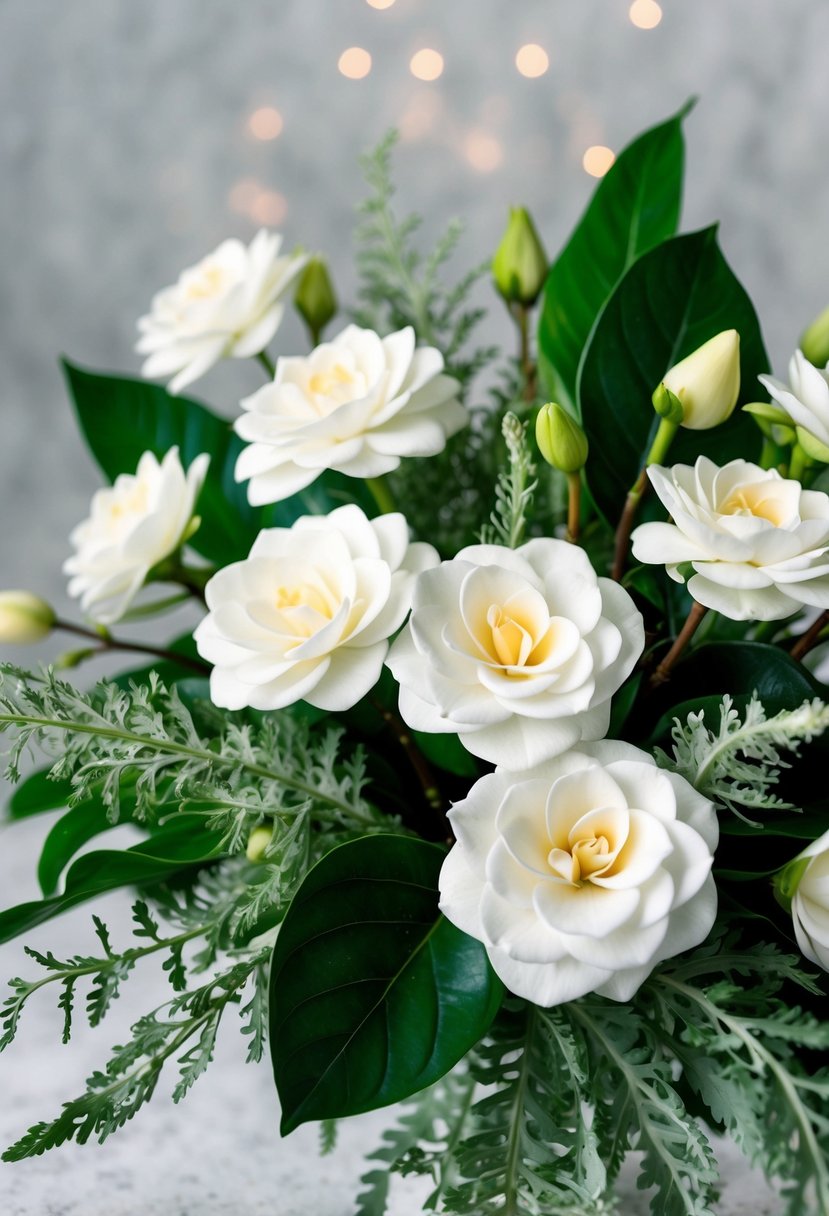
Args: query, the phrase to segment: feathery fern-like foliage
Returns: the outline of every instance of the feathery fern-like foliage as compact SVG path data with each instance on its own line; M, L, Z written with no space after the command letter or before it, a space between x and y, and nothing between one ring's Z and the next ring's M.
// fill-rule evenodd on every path
M658 763L681 774L703 794L755 827L763 826L744 815L744 810L790 810L794 808L773 793L783 769L791 766L780 754L787 750L798 756L801 745L819 736L829 725L829 707L817 698L805 701L797 710L780 712L768 719L762 701L754 693L742 717L727 694L721 702L719 726L710 728L706 723L704 710L690 713L683 724L676 718L672 729L673 753L671 757L659 748L656 752Z

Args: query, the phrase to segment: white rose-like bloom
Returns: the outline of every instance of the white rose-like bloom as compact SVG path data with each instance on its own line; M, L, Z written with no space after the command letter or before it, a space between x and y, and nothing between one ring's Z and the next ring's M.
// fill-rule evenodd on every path
M417 578L410 621L393 646L387 662L400 686L400 713L411 728L428 732L457 733L468 751L489 761L516 769L526 768L562 752L584 739L597 740L607 733L611 697L630 673L644 646L643 620L627 592L611 580L597 577L583 549L555 539L533 539L515 550L497 545L475 545Z
M196 456L185 475L177 447L172 447L160 463L152 452L145 452L140 459L136 473L119 475L112 486L100 489L93 497L89 517L73 530L69 539L77 551L64 562L63 571L70 576L69 595L80 598L82 609L100 623L109 625L122 617L153 567L176 551L184 540L210 460L207 454Z
M391 635L399 629L409 610L415 574L440 560L431 544L410 543L406 519L395 512L370 521L358 506L346 505L325 516L302 516L290 527L261 531L247 559L222 569L206 585L207 616L194 632L199 655L215 666L211 676L211 699L221 708L279 709L300 700L329 711L349 709L370 691L380 675Z
M825 447L829 447L829 373L820 370L811 363L801 351L797 349L789 363L789 386L773 377L764 375L758 377L771 396L789 417L794 425L801 428Z
M511 992L544 1007L558 1005L594 991L621 1002L629 999L659 962L700 944L708 935L716 917L717 895L710 869L719 829L713 806L679 775L658 769L651 756L628 744L607 740L586 746L524 773L501 769L480 779L448 815L457 841L444 862L439 881L441 910L456 926L485 944L493 968Z
M274 381L240 403L246 412L234 423L237 434L250 445L238 457L236 479L249 480L248 495L252 505L277 502L303 489L328 468L356 478L376 478L397 468L402 458L432 456L444 449L447 439L468 423L468 414L457 398L458 382L443 373L443 357L434 347L415 347L415 335L411 326L381 339L374 331L351 325L330 342L318 345L308 357L278 358Z
M665 564L668 574L677 582L685 581L680 566L688 562L695 572L688 580L688 591L697 602L735 620L773 620L787 617L805 606L829 608L829 496L821 492L804 490L798 480L783 479L776 470L767 470L739 459L720 467L702 455L694 466L648 467L648 476L673 523L643 523L632 534L633 557L646 564Z
M280 255L282 236L261 229L248 247L237 239L228 239L199 263L183 271L175 284L154 295L150 313L137 321L141 335L135 349L147 357L141 369L145 378L173 376L168 389L176 394L204 374L223 357L250 357L261 353L276 332L284 312L284 296L305 264L305 256Z
M816 841L809 845L792 865L805 864L793 897L791 909L796 939L804 956L829 972L829 830Z

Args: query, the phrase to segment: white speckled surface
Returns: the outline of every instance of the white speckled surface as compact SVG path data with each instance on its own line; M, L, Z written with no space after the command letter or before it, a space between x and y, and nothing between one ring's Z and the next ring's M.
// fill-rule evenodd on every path
M232 209L232 186L249 178L286 196L286 238L328 251L343 299L353 283L350 255L351 210L362 191L355 156L396 122L408 133L397 160L404 205L426 211L428 233L459 212L469 217L463 258L470 263L492 251L510 201L530 204L552 252L565 239L592 188L579 163L588 143L617 147L697 93L701 102L687 125L690 170L684 223L692 229L720 217L726 253L757 303L778 372L804 323L829 301L829 172L828 4L809 0L663 0L664 21L654 32L635 31L627 21L627 0L520 0L401 0L383 13L358 0L144 0L4 1L0 6L0 244L3 254L0 300L3 442L0 446L0 585L32 586L65 607L61 574L69 526L82 517L97 479L66 406L54 358L61 351L91 365L135 371L134 323L154 291L231 231L248 238L257 225ZM68 1148L38 1161L0 1168L0 1214L10 1216L348 1216L362 1157L383 1129L384 1114L344 1124L337 1153L319 1163L312 1129L281 1143L269 1070L242 1065L242 1039L228 1026L215 1064L177 1112L163 1095L102 1150ZM0 1142L7 1143L74 1091L125 1030L131 1016L154 1003L155 979L141 975L101 1029L60 1048L57 1013L47 997L33 1006L17 1044L0 1062ZM43 822L0 831L0 904L35 895L33 879L21 865L45 830ZM779 1206L733 1152L724 1148L723 1216L773 1216ZM236 366L213 373L197 390L227 414L259 380L256 368ZM87 910L31 935L33 944L69 952L92 943ZM550 52L551 71L538 82L520 79L512 66L513 51L525 41L541 41ZM258 145L244 133L247 113L260 104L277 105L286 123L276 142ZM464 159L465 140L480 131L500 141L504 162L491 174L476 173ZM421 45L437 46L446 58L446 74L432 86L413 82L405 65ZM356 42L371 49L375 68L364 82L343 81L334 68L341 49ZM399 1187L390 1212L407 1216L421 1207L415 1186ZM0 948L0 979L23 968L20 949ZM127 917L127 900L114 895L105 902L117 936ZM624 1216L646 1212L644 1198L625 1195ZM279 349L288 350L300 333L292 321L281 332Z

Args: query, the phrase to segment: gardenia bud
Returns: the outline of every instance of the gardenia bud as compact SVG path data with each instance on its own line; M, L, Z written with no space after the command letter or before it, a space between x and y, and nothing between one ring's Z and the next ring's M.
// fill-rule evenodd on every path
M493 277L497 290L507 303L515 303L528 307L535 303L543 286L548 268L548 259L529 213L525 208L511 208L507 227L492 262Z
M309 259L299 279L294 299L296 307L312 334L317 335L327 326L337 313L338 305L332 282L324 260L316 254Z
M719 333L669 370L663 379L663 385L680 400L683 410L682 426L694 430L706 430L725 422L730 416L736 405L740 388L739 333L735 329Z
M801 350L807 359L816 367L823 368L829 365L829 307L827 307L802 334L799 345Z
M0 644L28 644L37 642L48 636L54 625L56 618L54 611L50 605L39 597L27 591L15 590L0 592Z
M583 429L560 404L552 402L543 406L537 415L535 432L537 444L543 458L553 467L568 475L581 471L586 462L588 453L588 441Z
M255 864L263 861L267 849L271 842L273 835L271 828L264 826L259 826L251 832L246 849L247 860Z

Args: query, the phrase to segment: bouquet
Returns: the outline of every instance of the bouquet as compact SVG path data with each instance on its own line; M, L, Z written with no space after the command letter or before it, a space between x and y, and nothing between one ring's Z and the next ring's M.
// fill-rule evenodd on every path
M133 943L115 942L99 915L71 958L29 948L32 973L12 980L0 1023L0 1048L9 1048L29 1001L55 991L68 1041L75 1017L99 1025L140 959L155 958L171 983L166 1004L143 1014L82 1092L4 1151L7 1163L116 1132L140 1110L167 1073L180 1100L209 1065L221 1023L239 1023L251 1062L271 1057L284 1134L316 1120L329 1147L339 1119L402 1102L402 1113L371 1157L356 1211L381 1216L394 1172L429 1176L428 1211L522 1216L613 1211L615 1179L629 1151L641 1153L641 1182L661 1216L710 1215L719 1177L709 1135L727 1135L777 1184L786 1213L829 1215L829 1026L822 1017L829 966L829 823L825 787L829 694L814 672L829 620L829 313L809 327L783 381L771 376L754 307L721 253L715 228L678 235L686 110L632 142L607 173L564 249L551 265L527 210L515 208L493 260L453 279L457 224L428 255L416 245L417 219L394 212L390 136L365 162L369 190L357 232L358 297L343 325L327 265L262 230L249 245L231 239L157 295L139 325L144 380L118 378L64 365L77 420L107 483L71 535L65 569L80 619L64 620L32 592L0 596L0 636L12 643L69 630L79 646L36 673L3 664L0 727L10 739L11 819L63 807L36 862L43 898L0 913L0 940L9 940L119 886L136 889ZM264 380L230 423L182 393L222 358L258 360ZM480 295L491 272L509 354L476 343ZM69 674L97 655L125 653L145 664L90 686ZM268 353L289 300L307 324L309 350ZM196 628L170 642L163 615L188 601ZM107 848L107 832L129 822L138 843ZM157 643L130 636L136 621L158 621ZM22 756L47 757L21 781Z

